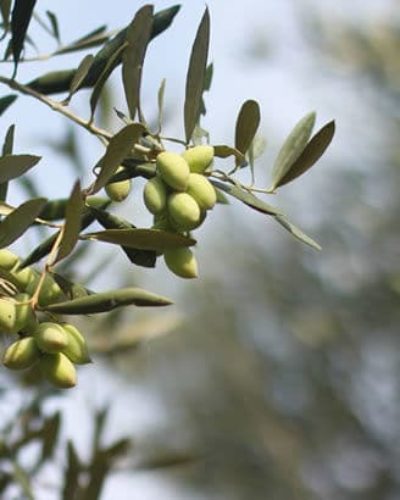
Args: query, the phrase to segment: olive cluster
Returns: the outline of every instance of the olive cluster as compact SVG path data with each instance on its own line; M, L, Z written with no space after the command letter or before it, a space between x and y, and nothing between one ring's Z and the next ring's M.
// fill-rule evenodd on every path
M212 146L200 145L187 150L182 154L166 151L159 153L156 159L157 175L147 182L144 189L144 201L147 209L154 215L153 228L180 233L186 233L200 226L204 221L207 211L213 208L217 200L216 191L205 175L205 171L210 165L214 156L214 150ZM192 251L188 248L167 249L164 253L164 259L167 266L174 274L184 278L197 278L197 263Z
M45 378L53 385L60 388L69 388L76 385L76 372L74 364L84 364L90 362L86 342L83 336L75 326L67 323L44 321L38 317L32 306L32 295L35 291L38 283L39 275L36 271L30 268L18 269L20 262L18 257L8 250L0 250L0 269L8 273L20 291L17 295L0 297L0 332L18 335L18 339L8 346L3 355L3 362L6 367L13 370L19 370L26 369L38 364ZM43 306L57 301L63 296L63 292L51 276L46 275L39 297L39 304Z

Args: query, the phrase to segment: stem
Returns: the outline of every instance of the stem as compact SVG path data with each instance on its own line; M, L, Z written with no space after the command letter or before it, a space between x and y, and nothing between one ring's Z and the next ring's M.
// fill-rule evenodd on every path
M0 76L0 82L8 86L8 87L21 93L32 97L41 102L55 111L65 116L69 119L98 137L108 140L113 136L107 131L94 125L75 114L68 108L67 108L60 103L32 89L28 86L22 84L13 79L11 79Z

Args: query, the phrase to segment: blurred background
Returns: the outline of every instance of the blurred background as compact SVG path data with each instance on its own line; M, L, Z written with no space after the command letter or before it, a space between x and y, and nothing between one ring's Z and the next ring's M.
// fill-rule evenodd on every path
M81 368L78 387L67 394L54 394L0 373L0 422L14 422L2 432L22 436L27 417L43 422L59 411L62 422L53 461L29 478L17 467L1 471L14 476L14 483L4 493L6 499L28 497L27 480L39 500L61 498L60 485L67 483L75 451L86 462L99 434L105 447L119 443L101 492L85 498L167 500L285 500L292 499L395 500L400 498L400 311L399 221L400 152L399 145L400 105L400 12L398 0L334 0L229 1L209 0L212 30L210 60L215 64L212 88L206 95L207 114L203 123L214 144L233 144L235 119L244 99L257 99L262 109L261 135L266 142L265 153L257 160L256 185L266 187L275 154L295 123L308 112L316 109L319 126L334 118L338 129L332 145L313 170L271 199L323 246L319 253L292 239L270 219L235 202L217 207L198 232L199 280L184 282L170 275L161 261L154 271L131 266L123 254L97 243L95 252L82 248L82 259L70 264L69 271L99 290L121 285L138 285L171 297L176 305L164 311L134 310L83 320L79 323L93 348L95 364ZM39 170L11 191L9 199L20 200L36 190L53 198L67 195L77 175L86 179L102 150L96 140L28 98L22 98L1 117L2 130L17 122L16 151L43 155ZM206 4L186 1L171 28L151 45L146 63L142 94L147 116L156 116L158 87L162 78L167 78L165 128L170 136L182 137L184 82L192 41ZM143 2L99 3L94 10L92 2L41 0L37 11L53 10L59 18L63 42L73 40L106 22L110 30L124 27ZM111 108L126 109L118 70L106 92L98 121L114 130L119 125ZM55 68L76 67L79 57L69 56L21 67L18 74L21 82ZM141 198L142 181L135 179L134 194L120 209L121 214L135 223L149 225ZM76 96L71 105L81 116L88 116L87 91ZM23 255L44 236L32 233L16 250ZM42 50L53 43L34 25L31 33ZM37 450L27 447L17 463L29 464ZM0 70L8 75L12 68L3 63ZM157 10L170 5L159 0Z

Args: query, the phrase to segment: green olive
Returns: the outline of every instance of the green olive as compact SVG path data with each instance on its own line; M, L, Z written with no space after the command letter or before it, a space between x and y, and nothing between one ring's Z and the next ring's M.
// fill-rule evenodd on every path
M182 153L182 157L186 160L192 173L203 173L210 165L213 159L214 155L214 147L207 145L200 145L189 149Z
M144 202L148 210L153 214L159 214L165 209L167 200L167 187L161 177L156 176L146 182L143 193Z
M180 277L188 279L195 278L198 276L198 269L197 262L191 250L187 248L179 248L175 249L171 249L164 252L164 259L167 266L173 273Z
M54 354L59 352L66 348L68 345L69 338L67 332L59 324L51 322L42 322L34 332L34 337L38 347L42 352Z
M186 193L174 193L168 197L168 211L171 218L178 228L183 231L191 230L197 227L201 224L201 211L199 205L193 197Z
M158 155L156 159L157 171L166 184L177 191L185 191L186 189L190 171L189 166L183 157L177 153L164 151Z
M28 368L34 364L39 358L40 353L33 337L26 337L11 344L4 353L3 362L6 367L13 370L19 370Z
M217 201L216 190L206 177L200 174L192 173L189 177L187 192L189 194L194 198L202 210L209 210L213 208Z
M91 362L91 360L88 351L86 340L82 334L73 324L64 323L60 326L66 331L68 338L68 345L61 352L68 357L73 363L78 364L86 364Z
M63 388L65 389L74 387L77 383L76 376L76 370L72 362L68 358L68 357L61 353L55 354L45 354L40 359L40 368L45 378L53 385L59 388Z

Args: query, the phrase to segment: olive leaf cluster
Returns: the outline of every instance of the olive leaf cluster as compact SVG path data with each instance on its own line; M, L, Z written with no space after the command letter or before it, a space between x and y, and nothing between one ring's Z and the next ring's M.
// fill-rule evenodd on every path
M210 14L206 8L195 35L187 71L183 118L184 137L171 137L164 132L163 111L165 81L161 82L158 98L159 116L155 129L147 122L141 100L142 73L148 45L171 26L181 6L173 6L155 13L152 4L141 7L127 26L115 34L111 34L101 27L71 43L62 44L57 18L54 13L47 12L47 22L40 22L54 38L57 48L47 57L89 51L74 68L39 75L27 84L18 80L18 66L33 59L28 57L29 29L33 19L40 19L35 0L0 1L5 52L3 60L12 62L13 69L11 77L0 75L0 83L14 92L0 98L0 113L4 114L18 97L31 97L99 139L104 146L104 154L88 170L93 172L92 181L84 187L78 178L64 199L33 198L16 207L7 197L9 183L20 180L42 160L35 155L14 153L15 124L6 131L0 163L0 247L4 251L34 226L41 225L51 229L53 233L10 268L0 262L2 289L1 308L23 309L35 325L8 325L6 316L0 322L5 333L19 336L6 350L4 362L10 368L27 368L36 360L43 366L45 375L56 386L69 387L75 384L74 364L88 360L84 338L72 325L65 324L62 316L104 313L123 306L164 306L170 304L169 299L139 288L129 288L96 293L56 272L55 268L75 253L79 242L102 242L119 247L133 265L154 268L160 255L173 273L186 279L198 276L198 265L191 248L196 244L192 231L203 223L207 214L214 206L228 203L227 195L277 221L295 237L316 249L320 246L288 220L284 213L261 198L272 194L310 169L324 153L334 136L334 122L328 123L312 136L316 114L310 113L300 120L284 142L273 166L270 187L260 187L255 184L256 145L261 113L257 101L246 100L239 111L234 130L233 145L212 144L209 133L201 127L202 116L206 113L205 94L211 87L213 66L208 60L210 36ZM96 123L96 111L105 83L120 66L126 102L126 111L115 110L121 125L117 132L106 130ZM143 192L144 204L153 216L153 226L142 228L115 214L114 207L131 196L132 179L141 177L147 180ZM89 89L90 116L86 118L77 115L70 106L75 94L84 88ZM251 180L247 186L236 175L244 169L249 169ZM26 286L17 280L24 273L34 276ZM228 170L217 163L222 159L232 159L232 164ZM70 355L79 337L81 356ZM170 150L169 142L180 147L181 151ZM30 267L42 261L40 270ZM61 100L54 99L53 94L62 94ZM101 228L88 230L96 222Z

